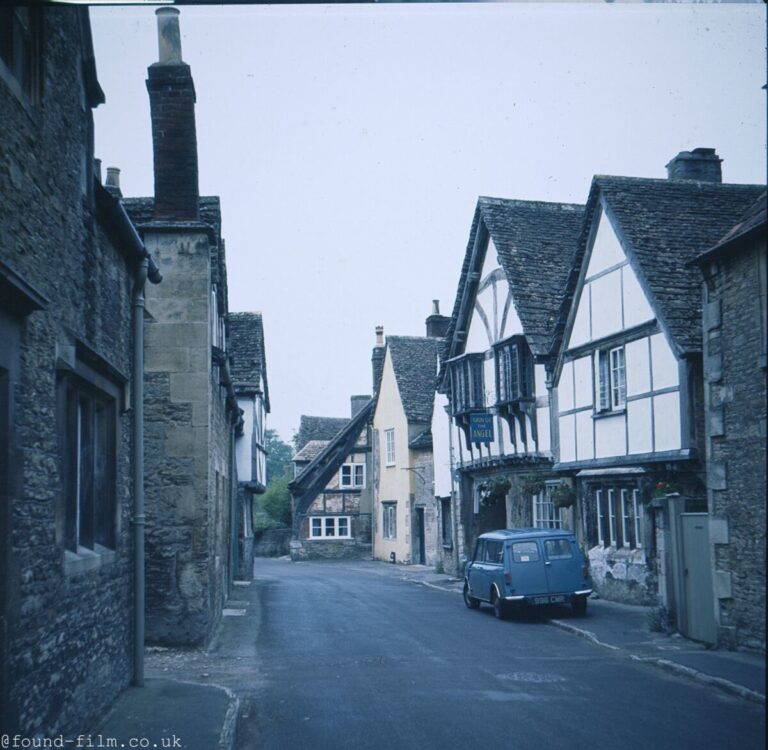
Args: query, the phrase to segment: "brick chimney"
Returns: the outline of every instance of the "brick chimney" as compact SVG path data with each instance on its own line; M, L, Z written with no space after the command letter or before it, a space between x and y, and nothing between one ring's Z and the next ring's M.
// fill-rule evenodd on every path
M383 333L383 326L376 326L375 330L376 338L376 342L372 352L371 358L373 375L373 389L374 395L377 394L383 369L385 348Z
M196 98L190 67L182 62L178 10L172 7L164 7L156 10L158 35L159 60L148 68L147 88L149 92L153 140L155 201L154 218L160 220L197 220L199 207L198 163L194 107Z
M439 300L433 300L433 307L432 314L426 318L426 336L433 338L444 338L447 334L448 328L450 324L451 318L440 314L439 309Z
M689 180L718 183L722 182L721 160L713 148L695 148L692 152L682 151L666 165L669 180Z

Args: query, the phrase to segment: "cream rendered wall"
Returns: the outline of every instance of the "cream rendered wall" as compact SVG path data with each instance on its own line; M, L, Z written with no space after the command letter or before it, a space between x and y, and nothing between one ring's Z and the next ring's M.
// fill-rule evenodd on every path
M403 409L389 350L387 348L384 361L380 389L372 426L376 432L378 449L376 473L378 477L378 486L375 490L374 502L375 526L373 553L375 559L389 560L391 552L395 552L397 562L412 562L411 525L411 497L415 492L415 473L407 470L411 464L407 418ZM383 513L382 502L397 501L396 540L383 538ZM386 450L385 433L386 429L395 429L395 465L386 466Z

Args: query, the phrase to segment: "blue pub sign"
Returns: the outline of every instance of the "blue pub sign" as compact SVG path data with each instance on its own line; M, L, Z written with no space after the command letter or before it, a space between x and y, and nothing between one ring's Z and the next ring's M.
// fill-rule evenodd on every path
M488 444L494 441L494 436L493 415L488 413L470 413L470 441L477 444L482 443Z

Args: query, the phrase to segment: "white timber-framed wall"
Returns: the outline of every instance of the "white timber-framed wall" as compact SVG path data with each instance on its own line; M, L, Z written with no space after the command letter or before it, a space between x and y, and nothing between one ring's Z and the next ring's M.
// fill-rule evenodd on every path
M651 603L655 600L656 582L649 557L653 533L647 505L650 481L664 462L686 461L692 456L688 361L675 353L674 343L653 309L647 289L605 201L597 201L580 276L570 310L560 360L554 375L553 402L555 408L558 451L556 469L576 475L580 514L580 535L587 549L595 580L604 595L619 599Z

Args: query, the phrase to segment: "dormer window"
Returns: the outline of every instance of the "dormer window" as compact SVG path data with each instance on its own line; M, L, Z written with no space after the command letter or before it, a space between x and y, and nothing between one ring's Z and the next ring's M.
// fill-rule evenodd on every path
M450 364L452 397L453 416L467 413L471 411L484 409L484 354L470 354L456 359Z
M341 466L340 475L340 488L355 489L364 487L365 483L365 464L361 463L346 463Z
M502 405L533 398L534 394L533 383L533 361L530 349L524 336L515 336L495 346L494 351L497 394L496 404Z

